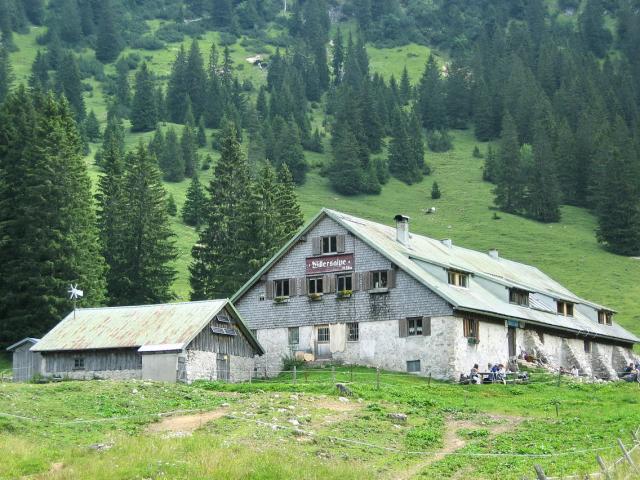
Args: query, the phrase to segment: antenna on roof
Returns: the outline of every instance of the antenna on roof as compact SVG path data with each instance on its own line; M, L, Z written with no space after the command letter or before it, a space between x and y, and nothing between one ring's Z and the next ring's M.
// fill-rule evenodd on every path
M83 290L78 289L78 284L74 284L76 285L70 284L68 292L70 296L70 298L73 302L74 306L74 318L75 320L76 306L78 298L82 298L83 296Z

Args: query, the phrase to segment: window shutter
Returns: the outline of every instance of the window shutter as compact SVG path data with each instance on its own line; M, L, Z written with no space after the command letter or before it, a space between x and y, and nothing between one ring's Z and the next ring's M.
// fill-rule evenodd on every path
M345 251L345 235L337 235L336 244L337 242L337 252L340 253L344 253Z
M289 281L289 296L292 297L297 296L297 279L295 278L290 278Z
M329 276L330 282L330 293L332 293L336 292L337 288L337 279L336 275L331 275Z
M323 278L323 293L329 293L331 292L330 279L331 277L328 275L324 275Z
M269 299L273 299L274 297L274 282L271 280L267 280L266 283L266 298Z
M322 241L321 237L313 237L312 240L312 254L315 255L320 255L321 253L321 241Z
M359 273L353 272L352 277L352 291L356 291L360 289L361 273Z
M396 286L396 271L395 269L391 269L387 271L387 278L388 288L395 288Z
M431 318L429 317L423 317L422 326L422 331L423 336L431 336Z
M408 327L407 320L406 318L402 318L400 319L399 320L399 336L400 338L404 338L408 336Z
M298 279L301 283L301 287L300 290L302 295L306 295L308 292L308 282L306 277L302 277Z
M372 272L363 272L363 290L371 290L372 285Z

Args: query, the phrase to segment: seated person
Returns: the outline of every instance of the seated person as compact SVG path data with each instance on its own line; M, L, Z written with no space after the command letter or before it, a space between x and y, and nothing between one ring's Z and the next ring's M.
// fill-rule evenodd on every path
M471 369L470 374L471 383L476 384L480 384L481 382L481 377L479 373L479 368L478 364L474 364L473 368Z
M635 368L633 363L631 363L623 369L625 374L631 373L634 369Z
M506 372L505 368L503 364L499 364L498 366L498 370L496 374L496 380L502 383L506 384Z
M575 377L579 377L579 371L578 367L574 365L571 370L571 375Z

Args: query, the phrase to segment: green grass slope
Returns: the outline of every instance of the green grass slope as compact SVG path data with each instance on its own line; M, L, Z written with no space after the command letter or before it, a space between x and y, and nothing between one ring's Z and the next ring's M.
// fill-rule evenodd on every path
M547 225L502 213L499 220L493 220L491 185L482 181L482 161L472 157L471 152L476 143L470 130L454 132L454 150L441 154L427 153L425 159L432 167L433 173L420 184L409 186L392 179L379 196L342 197L329 188L328 180L318 174L319 166L329 161L330 155L307 152L307 158L313 167L305 185L299 189L300 201L307 220L324 206L389 224L396 213L403 213L412 216L411 231L438 238L451 237L456 244L480 250L498 248L502 256L538 267L579 295L618 310L617 322L640 334L640 261L611 254L600 248L594 237L595 219L582 208L563 207L561 223ZM379 49L368 45L371 69L388 78L393 73L398 79L406 64L413 83L417 82L430 50L424 46L409 45L397 48ZM197 240L197 231L186 226L177 217L172 220L179 254L176 267L179 274L174 288L179 299L189 299L188 272L191 245ZM30 67L38 47L34 39L40 32L35 28L26 35L14 35L19 50L10 56L18 82L27 80ZM265 81L266 74L247 64L245 58L260 52L244 46L241 39L229 48L240 79L249 78L256 87ZM180 43L174 43L159 51L135 50L160 74L167 74ZM93 91L86 94L87 109L94 109L102 122L106 116L105 102L98 83L93 80L85 80L94 86ZM166 184L167 191L174 195L180 209L189 183L185 180L177 184ZM218 40L218 32L209 32L200 39L201 50L206 57L211 42ZM131 148L141 139L148 140L153 133L128 135L126 144ZM431 184L435 179L443 192L442 198L436 201L430 199ZM87 159L93 179L97 177L98 171L91 160L97 146L92 145L92 155ZM425 215L422 210L433 205L438 209L436 215ZM322 124L319 110L314 112L314 125ZM207 183L211 176L211 171L202 173L202 180ZM214 159L219 155L208 147L200 153L211 153ZM151 29L158 28L159 22L149 21Z

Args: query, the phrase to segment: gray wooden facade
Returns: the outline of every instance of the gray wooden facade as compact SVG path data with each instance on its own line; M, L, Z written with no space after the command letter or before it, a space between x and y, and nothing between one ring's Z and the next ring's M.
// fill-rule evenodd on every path
M27 338L9 347L8 350L12 352L12 359L13 381L29 381L42 373L41 368L42 358L40 353L30 351L30 349L39 339Z

